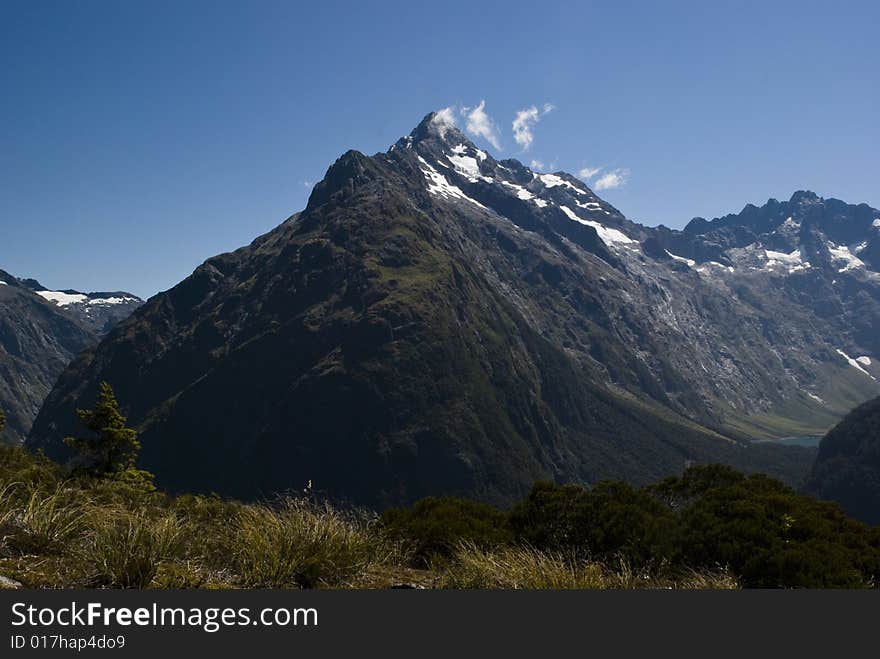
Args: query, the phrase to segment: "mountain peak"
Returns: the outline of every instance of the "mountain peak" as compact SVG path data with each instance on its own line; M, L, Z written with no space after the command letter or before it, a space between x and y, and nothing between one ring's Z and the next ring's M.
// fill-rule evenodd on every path
M477 149L472 143L455 124L455 118L453 110L448 107L442 110L429 112L407 137L402 138L394 145L401 148L407 148L415 144L437 142L446 145L456 145L460 144Z
M790 200L790 204L812 204L823 200L814 192L807 190L800 190L795 192L794 192Z

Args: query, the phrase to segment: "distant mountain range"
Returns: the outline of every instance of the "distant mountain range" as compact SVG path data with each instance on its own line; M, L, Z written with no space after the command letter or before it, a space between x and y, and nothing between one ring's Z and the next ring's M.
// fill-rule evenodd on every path
M245 248L210 259L179 285L153 298L67 367L39 414L27 443L61 459L76 408L91 405L101 380L110 381L143 439L143 464L169 489L219 492L249 498L312 483L331 494L376 507L445 492L505 503L523 495L536 478L591 483L606 477L644 483L679 471L689 462L719 461L797 481L808 472L814 452L749 440L824 433L852 407L880 393L880 272L880 211L803 192L715 220L694 219L683 231L634 223L569 173L537 173L514 159L498 161L434 113L385 152L369 157L352 150L344 154L314 188L306 208Z
M142 305L144 301L135 295L124 292L100 292L84 293L74 290L50 291L33 279L25 279L20 282L43 298L68 312L102 338L117 323L131 314L133 310Z
M99 293L83 294L76 291L49 291L33 280L19 279L0 269L0 405L6 412L8 424L5 439L15 442L23 442L41 405L62 371L75 356L86 348L94 347L109 328L144 302L129 293L103 294Z

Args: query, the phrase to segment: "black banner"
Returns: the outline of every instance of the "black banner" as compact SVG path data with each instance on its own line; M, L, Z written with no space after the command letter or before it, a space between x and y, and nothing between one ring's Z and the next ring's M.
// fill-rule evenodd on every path
M501 591L483 592L402 590L394 591L43 591L0 591L4 635L0 657L59 655L152 656L162 652L172 657L206 653L222 656L292 656L310 652L314 656L341 656L366 652L369 657L476 656L585 656L599 651L617 656L663 651L704 655L740 653L746 656L793 656L794 652L832 656L860 656L876 643L876 624L880 593L876 591L855 592L817 591Z

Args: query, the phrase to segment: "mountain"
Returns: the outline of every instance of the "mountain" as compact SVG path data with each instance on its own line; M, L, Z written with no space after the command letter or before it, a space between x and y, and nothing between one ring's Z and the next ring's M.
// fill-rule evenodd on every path
M75 319L37 295L8 273L0 270L0 406L5 410L7 425L3 439L17 444L24 440L43 401L64 368L77 353L96 344L98 340L94 333Z
M655 255L664 254L699 277L702 285L714 289L713 297L733 299L739 309L730 322L739 325L734 339L738 344L717 341L712 347L719 350L715 365L726 371L729 355L743 396L731 396L728 390L721 405L725 425L758 437L787 435L821 435L856 405L877 394L880 312L880 211L865 204L851 205L835 199L822 199L812 192L798 191L786 203L771 199L762 207L747 205L741 213L708 221L695 217L681 233L660 227L647 245ZM765 362L748 376L738 356L750 353Z
M33 280L19 279L0 269L0 405L6 412L8 425L3 439L15 443L24 441L41 405L58 377L70 361L84 349L95 346L111 325L125 317L143 301L129 294L81 294L74 291L48 291Z
M68 312L98 335L103 336L116 324L130 315L133 311L145 302L133 294L123 292L102 292L84 293L74 290L50 291L33 279L25 279L20 281L40 296Z
M880 524L880 397L858 407L849 414L822 439L816 461L806 487L808 492L820 498L836 501L852 516L873 525Z
M644 483L678 471L688 462L717 461L798 481L808 472L814 453L748 440L825 432L853 405L879 394L876 339L868 330L878 317L878 276L872 259L880 211L805 194L715 221L693 220L683 232L635 224L569 173L536 173L513 159L498 161L433 112L408 136L372 158L351 150L330 167L303 210L245 248L209 259L177 287L152 299L64 372L36 420L28 443L62 459L75 408L92 404L100 380L112 383L143 438L143 466L155 472L163 487L254 497L307 483L359 502L379 506L439 493L469 495L502 504L522 495L538 477L591 483L606 477Z

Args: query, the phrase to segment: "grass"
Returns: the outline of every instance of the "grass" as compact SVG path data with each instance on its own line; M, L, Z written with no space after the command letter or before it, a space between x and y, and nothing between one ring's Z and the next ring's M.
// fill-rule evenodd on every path
M795 436L823 436L848 412L863 402L877 396L880 391L878 384L848 365L832 365L827 368L824 380L817 383L816 392L824 403L809 398L806 393L778 404L768 411L744 416L731 409L726 410L725 426L738 435L758 439L776 439Z
M0 491L0 527L2 531L4 548L25 553L46 554L59 553L72 540L79 536L85 525L81 502L76 502L67 486L60 484L49 490L44 490L40 487L30 487L17 483L7 483Z
M347 515L326 505L316 505L305 500L286 498L271 506L244 505L235 517L231 532L229 552L225 561L232 570L239 585L252 588L268 588L336 586L353 584L371 565L383 563L391 553L382 546L381 539L372 534L368 524L353 514Z
M462 543L451 556L423 569L404 543L388 538L362 512L344 511L303 499L286 498L262 505L247 505L193 498L184 507L191 512L181 515L179 501L131 508L104 504L88 496L70 497L69 486L48 493L36 491L13 502L9 486L3 491L0 548L0 574L21 582L27 587L176 588L383 588L399 586L454 589L583 589L689 587L703 588L738 587L736 580L727 574L694 573L681 581L640 574L624 564L615 566L579 561L559 553L539 551L528 547L502 546L490 550ZM207 511L222 512L221 518L212 518Z
M89 531L75 550L79 554L80 562L88 571L84 574L86 585L119 588L146 588L152 585L160 567L166 562L176 557L181 543L182 524L174 514L151 515L149 511L109 510L93 509L88 512L92 522Z
M257 505L200 496L173 497L160 492L138 491L115 481L72 479L37 456L29 456L21 449L0 446L0 575L34 588L384 588L403 586L422 588L478 589L738 588L740 582L725 570L649 569L622 561L602 562L517 544L510 539L454 542L450 551L425 562L414 537L397 536L373 514L361 510L336 507L307 498L281 497Z
M456 589L551 589L556 590L581 589L667 589L674 588L697 589L738 589L739 585L737 579L724 570L712 571L685 570L677 574L667 569L654 571L633 569L626 561L621 560L616 565L580 559L560 552L542 551L526 546L512 546L487 551L472 544L462 544L440 578L440 587Z

